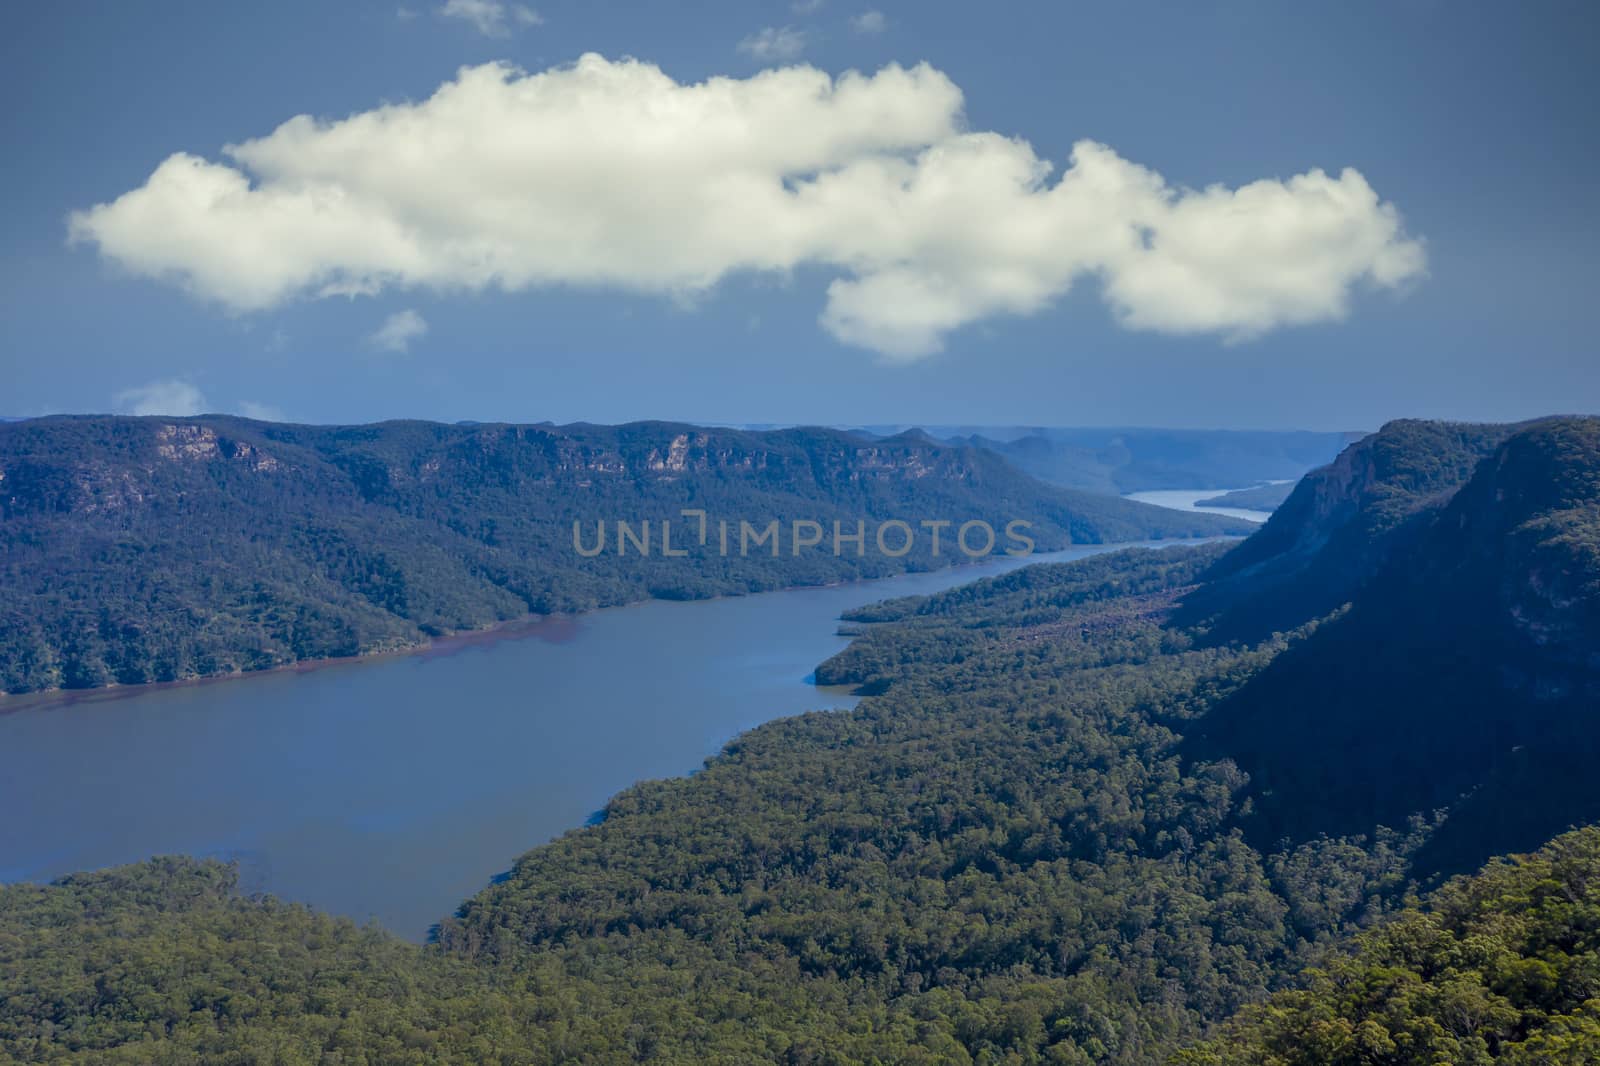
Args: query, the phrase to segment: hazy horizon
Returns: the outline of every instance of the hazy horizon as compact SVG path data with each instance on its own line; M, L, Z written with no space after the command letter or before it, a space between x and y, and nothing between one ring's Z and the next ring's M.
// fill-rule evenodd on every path
M0 422L19 422L55 417L78 418L115 417L188 418L227 417L262 422L326 427L379 425L388 422L426 422L443 425L514 425L564 427L587 425L620 426L655 423L754 432L817 428L849 432L857 431L886 436L919 430L935 436L980 434L986 430L1033 432L1056 432L1067 431L1274 434L1371 434L1380 426L1320 429L1288 424L1247 428L1217 425L1095 424L1013 424L872 423L805 421L777 423L700 421L668 417L647 417L618 422L604 422L592 419L558 421L546 418L518 419L440 419L404 416L362 419L319 421L264 417L219 410L180 414L153 413L136 415L110 410L87 410L79 411L54 411L31 415L0 415ZM1584 416L1580 413L1552 412L1551 417Z

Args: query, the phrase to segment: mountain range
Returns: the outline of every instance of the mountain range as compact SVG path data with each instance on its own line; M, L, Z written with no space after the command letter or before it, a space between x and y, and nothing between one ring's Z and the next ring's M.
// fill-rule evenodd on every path
M179 418L47 417L0 427L0 693L178 680L414 646L442 634L649 598L698 598L865 578L964 562L970 557L956 541L965 522L988 522L993 542L978 528L964 544L980 553L1024 549L1004 529L1021 520L1034 548L1244 533L1248 524L1204 514L1188 514L1039 483L988 451L911 435L875 440L821 428L749 433L664 423L568 427L401 422L349 427L299 426L222 417ZM819 542L802 551L793 544L798 520ZM938 550L923 522L946 523ZM880 551L875 534L884 521L906 524L887 533ZM865 541L834 540L834 532L865 534ZM751 543L775 521L777 537ZM618 521L639 539L624 545Z

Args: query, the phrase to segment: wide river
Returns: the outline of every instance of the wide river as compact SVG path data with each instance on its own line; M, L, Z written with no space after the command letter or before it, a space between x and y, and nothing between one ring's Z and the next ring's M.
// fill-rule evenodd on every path
M263 674L214 683L139 690L104 699L48 701L0 717L0 880L39 880L174 852L237 860L244 886L382 925L415 940L526 850L590 819L612 794L640 780L693 772L735 734L774 717L855 703L847 694L816 689L808 680L816 665L846 645L836 632L841 612L882 598L932 592L1033 562L1079 558L1119 546L1094 547L849 585L689 603L652 602L543 623L524 637L461 646L458 650Z

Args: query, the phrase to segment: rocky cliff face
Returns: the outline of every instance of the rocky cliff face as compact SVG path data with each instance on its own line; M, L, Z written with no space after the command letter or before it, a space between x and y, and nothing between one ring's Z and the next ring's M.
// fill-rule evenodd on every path
M1472 589L1509 633L1538 651L1539 660L1600 671L1600 419L1573 419L1540 421L1510 437L1475 473L1434 522L1408 570L1408 588L1422 594L1444 595L1447 589Z
M437 483L496 484L507 490L542 488L592 489L598 484L665 483L696 476L743 478L758 482L827 486L931 480L965 483L1002 464L992 456L926 439L863 440L824 429L763 434L650 424L622 427L473 426L396 426L393 432L373 432L374 427L281 427L224 418L175 421L148 419L123 420L112 430L85 420L40 421L13 428L0 446L0 506L6 514L58 511L88 515L138 506L239 473L298 477L324 460L343 470L367 499Z
M96 433L81 420L38 420L9 428L0 446L0 516L17 517L29 513L64 513L88 516L126 511L183 493L189 485L202 486L214 482L218 474L209 468L220 465L251 474L274 475L284 469L271 447L199 422L169 422L147 419L133 420L113 434Z

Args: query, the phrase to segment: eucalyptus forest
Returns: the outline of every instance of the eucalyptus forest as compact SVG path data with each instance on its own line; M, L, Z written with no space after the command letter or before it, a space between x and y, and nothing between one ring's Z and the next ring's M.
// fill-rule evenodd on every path
M876 603L842 620L853 641L816 674L865 694L856 708L774 720L740 735L690 777L643 782L614 796L598 819L532 851L440 923L425 946L239 889L228 865L173 857L0 890L0 1054L17 1063L1105 1063L1266 1064L1600 1062L1600 829L1592 778L1600 684L1600 419L1563 418L1505 427L1395 422L1305 478L1250 539L1122 551L1067 564L1034 565L929 596Z

